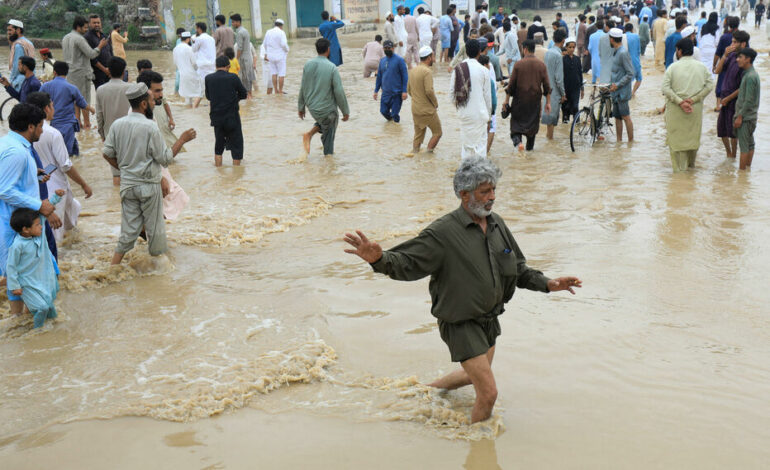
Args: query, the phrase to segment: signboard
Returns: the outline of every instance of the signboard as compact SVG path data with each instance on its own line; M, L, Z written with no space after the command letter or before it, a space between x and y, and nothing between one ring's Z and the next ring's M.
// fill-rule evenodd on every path
M378 0L345 0L341 3L345 13L343 17L347 20L354 22L367 22L379 20L379 4Z

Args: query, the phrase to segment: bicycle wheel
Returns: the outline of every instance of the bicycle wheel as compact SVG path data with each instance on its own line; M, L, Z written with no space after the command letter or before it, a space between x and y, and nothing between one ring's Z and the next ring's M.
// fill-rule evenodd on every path
M0 103L0 121L4 121L3 114L3 108L4 110L6 104L16 99L12 97L8 97L1 105Z
M595 140L596 134L596 123L592 112L590 108L582 108L575 117L572 123L570 133L570 142L572 152L590 150Z

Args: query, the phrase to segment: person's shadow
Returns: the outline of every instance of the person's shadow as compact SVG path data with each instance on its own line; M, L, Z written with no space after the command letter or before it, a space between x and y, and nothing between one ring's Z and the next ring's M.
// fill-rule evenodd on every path
M483 440L472 442L470 445L470 449L463 468L470 470L502 470L497 461L497 456L495 446L495 440L483 439Z

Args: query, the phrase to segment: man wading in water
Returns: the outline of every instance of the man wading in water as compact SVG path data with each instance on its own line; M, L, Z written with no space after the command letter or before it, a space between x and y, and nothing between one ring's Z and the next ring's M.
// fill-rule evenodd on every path
M548 278L540 272L530 268L509 230L500 216L492 212L497 181L502 173L489 159L474 157L462 161L454 177L454 190L461 203L459 208L435 221L414 238L384 252L378 244L370 240L359 230L356 235L348 233L344 239L355 249L345 249L346 253L354 254L371 264L375 272L382 273L396 280L412 281L431 275L429 290L433 300L431 312L437 318L441 336L449 348L452 362L461 362L462 368L430 384L434 387L451 390L472 384L477 394L471 417L473 423L489 419L497 396L495 380L491 369L496 339L501 331L497 317L504 312L504 304L512 298L516 287L545 292L567 290L574 295L573 287L581 287L582 281L575 277Z

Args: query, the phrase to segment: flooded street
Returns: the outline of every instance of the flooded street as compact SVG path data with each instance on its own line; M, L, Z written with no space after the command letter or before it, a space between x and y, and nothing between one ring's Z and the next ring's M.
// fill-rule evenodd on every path
M339 123L334 158L323 157L318 136L305 162L300 138L313 122L297 118L297 97L303 63L315 55L313 40L292 41L284 97L258 95L241 106L245 143L244 167L233 168L227 151L222 169L213 168L213 134L206 105L191 111L173 96L174 68L170 51L128 52L132 81L136 60L148 57L162 74L179 132L193 126L199 134L169 169L191 199L180 219L166 224L170 255L154 261L140 242L118 269L108 266L120 230L120 201L95 130L80 132L82 155L72 161L95 192L90 200L72 186L83 206L78 233L60 248L59 321L33 333L30 320L4 317L0 323L0 460L4 469L41 468L410 468L762 468L770 458L770 326L766 277L770 271L770 249L764 239L770 225L770 109L762 98L753 168L743 173L726 157L717 133L713 94L706 100L702 143L694 171L672 175L663 117L654 111L663 104L661 71L653 70L652 44L642 60L646 76L631 106L635 143L596 142L591 153L571 153L568 126L558 124L553 141L547 142L543 125L533 152L514 151L503 119L490 155L503 171L494 208L506 221L531 265L549 275L578 275L585 285L575 296L518 291L500 319L502 329L493 366L500 396L492 420L469 426L473 389L444 393L422 386L454 368L430 311L428 280L403 284L375 274L366 263L343 252L342 232L360 229L387 249L417 234L427 223L459 206L450 181L460 159L459 120L450 100L447 66L433 67L444 135L435 153L410 154L413 131L409 100L404 105L401 124L386 123L372 97L374 79L362 79L361 48L374 33L341 34L345 62L340 71L351 109L350 121ZM750 28L764 96L770 96L770 47L764 30Z

